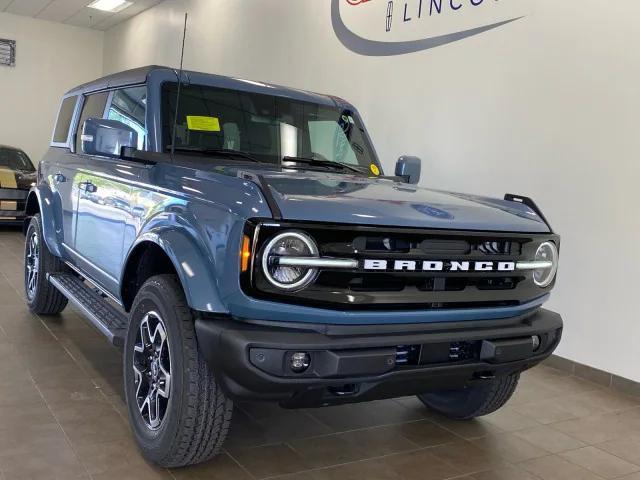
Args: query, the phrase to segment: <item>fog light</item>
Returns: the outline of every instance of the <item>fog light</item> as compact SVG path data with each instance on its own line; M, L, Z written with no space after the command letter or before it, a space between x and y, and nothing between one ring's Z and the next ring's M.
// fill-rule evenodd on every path
M305 352L296 352L291 355L290 362L290 366L291 370L295 373L301 373L307 370L310 365L311 359L309 354Z
M539 336L535 335L536 336L532 336L532 343L533 351L536 352L540 347L541 343L541 339Z

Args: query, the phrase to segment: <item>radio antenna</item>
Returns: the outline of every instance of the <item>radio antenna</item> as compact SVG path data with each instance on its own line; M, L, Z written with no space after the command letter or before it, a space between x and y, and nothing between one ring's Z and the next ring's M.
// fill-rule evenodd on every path
M181 92L182 81L183 71L183 65L185 46L185 42L187 30L188 13L185 11L184 22L184 26L181 52L179 74L177 90L176 104L174 116L173 128L172 132L171 155L171 160L174 161L175 146L177 133L177 126Z

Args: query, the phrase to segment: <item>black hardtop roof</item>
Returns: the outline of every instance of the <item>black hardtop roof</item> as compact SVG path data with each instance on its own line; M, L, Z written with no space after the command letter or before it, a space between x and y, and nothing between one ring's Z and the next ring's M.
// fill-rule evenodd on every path
M266 83L213 74L184 70L183 79L186 84L206 85L210 86L257 93L261 93L289 98L297 100L330 105L350 106L349 103L337 97ZM169 67L154 65L150 65L113 74L81 85L69 91L66 95L91 93L92 92L138 84L146 83L155 75L175 75L176 81L178 77L178 70Z

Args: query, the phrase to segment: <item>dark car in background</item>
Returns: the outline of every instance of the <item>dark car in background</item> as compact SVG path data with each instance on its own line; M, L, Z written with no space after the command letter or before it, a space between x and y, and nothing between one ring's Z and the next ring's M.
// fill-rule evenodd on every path
M35 184L36 172L32 162L25 152L15 147L0 145L0 225L7 224L22 224L25 217L25 205L29 190Z

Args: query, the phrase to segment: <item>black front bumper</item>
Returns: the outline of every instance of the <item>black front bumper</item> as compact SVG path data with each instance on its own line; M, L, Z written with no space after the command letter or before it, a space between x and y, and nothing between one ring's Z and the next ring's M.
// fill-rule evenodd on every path
M17 225L22 224L25 218L25 213L26 201L29 191L25 190L5 188L0 188L0 225L4 225L8 224Z
M253 322L205 318L195 321L199 347L225 390L234 399L279 401L285 407L320 406L418 394L429 391L457 389L493 378L523 371L541 362L554 351L560 341L563 323L559 314L541 308L532 314L501 320L410 325L354 326L287 324L283 322ZM307 352L312 360L309 367L304 373L294 373L289 366L293 352ZM534 351L532 336L540 337L540 347Z

